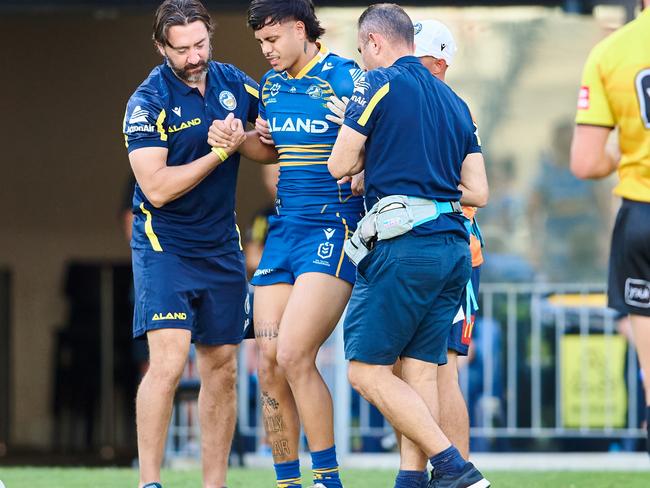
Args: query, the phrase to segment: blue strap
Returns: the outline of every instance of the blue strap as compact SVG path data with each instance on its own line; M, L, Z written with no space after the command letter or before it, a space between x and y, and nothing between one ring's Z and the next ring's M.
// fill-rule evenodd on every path
M436 204L437 213L433 215L414 223L413 226L414 228L418 226L436 219L442 214L455 213L457 212L451 202L439 202L435 200L431 201Z
M479 309L471 278L466 285L466 313L471 319L472 311L478 311Z

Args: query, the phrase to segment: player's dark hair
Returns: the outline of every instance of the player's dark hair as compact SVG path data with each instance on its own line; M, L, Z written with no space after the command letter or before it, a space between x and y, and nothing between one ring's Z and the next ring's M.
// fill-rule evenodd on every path
M165 0L157 9L154 16L153 33L153 40L162 45L169 45L167 36L170 27L180 25L187 25L194 22L199 21L203 22L207 29L210 36L213 34L213 27L210 15L204 5L198 0Z
M390 3L382 3L369 6L359 17L358 24L359 34L362 39L367 41L369 33L373 32L381 34L389 40L395 42L402 42L412 47L414 43L414 29L412 20L399 5Z
M248 10L248 25L255 31L264 27L289 20L300 21L304 23L306 31L307 37L309 41L314 42L320 38L325 32L315 14L314 6L312 0L252 0Z

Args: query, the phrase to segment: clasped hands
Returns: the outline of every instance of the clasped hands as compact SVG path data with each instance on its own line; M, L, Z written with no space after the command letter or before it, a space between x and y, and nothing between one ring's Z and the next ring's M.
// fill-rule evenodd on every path
M208 136L207 141L209 145L215 148L221 148L230 154L234 153L246 139L246 133L241 120L235 118L232 112L223 120L214 120L208 131Z

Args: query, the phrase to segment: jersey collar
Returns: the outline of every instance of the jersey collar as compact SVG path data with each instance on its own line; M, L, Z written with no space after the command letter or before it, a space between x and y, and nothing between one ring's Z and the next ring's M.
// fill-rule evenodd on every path
M394 64L400 64L400 65L412 63L416 63L421 64L420 60L416 57L412 55L406 55L408 56L403 56L395 61Z
M303 77L310 71L318 64L322 62L330 53L324 44L316 41L316 45L319 47L319 51L314 58L311 59L300 71L294 78L287 72L286 72L288 79L299 79Z

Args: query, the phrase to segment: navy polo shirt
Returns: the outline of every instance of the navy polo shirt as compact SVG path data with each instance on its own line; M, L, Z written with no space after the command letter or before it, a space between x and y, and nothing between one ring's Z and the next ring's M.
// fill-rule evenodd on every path
M210 61L206 81L205 96L176 77L170 68L164 63L154 69L149 76L137 89L128 102L123 127L128 152L145 147L162 147L168 149L167 166L176 166L189 163L209 153L211 148L207 142L208 130L214 119L225 119L230 112L244 123L254 122L258 112L258 84L240 70L232 65ZM216 256L241 249L239 233L235 223L235 190L240 158L239 153L234 153L188 193L158 209L153 207L136 183L133 198L134 225L131 247L135 249L148 249L192 257Z
M406 56L397 60L392 66L368 71L364 78L358 81L345 113L345 125L366 136L365 153L365 191L368 209L382 197L399 194L442 201L459 201L462 195L458 188L462 163L468 154L481 151L475 125L466 103L443 82L432 76L415 56ZM414 230L414 234L445 232L453 231L468 239L463 216L454 214L447 214Z

